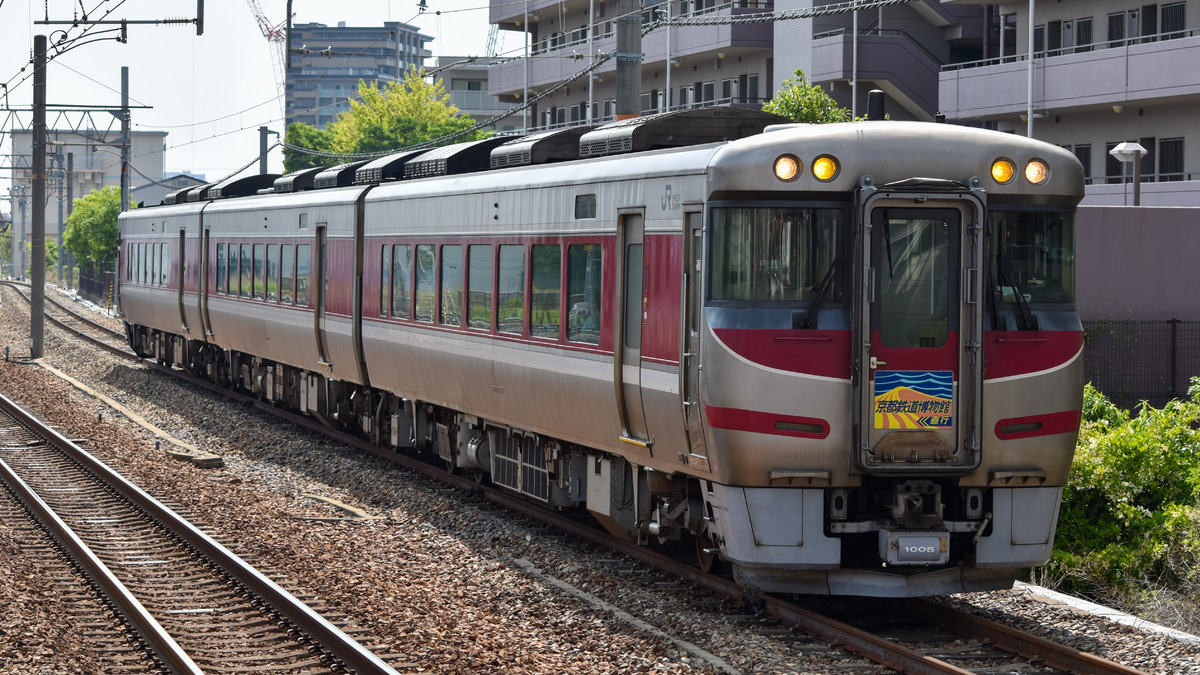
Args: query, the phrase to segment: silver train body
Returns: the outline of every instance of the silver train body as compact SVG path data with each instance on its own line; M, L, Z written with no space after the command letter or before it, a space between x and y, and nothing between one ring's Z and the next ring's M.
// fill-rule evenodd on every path
M764 592L914 596L1009 587L1020 569L1047 561L1081 414L1083 336L1073 299L1074 210L1083 193L1082 167L1066 150L1009 134L921 123L861 122L825 126L783 125L728 141L575 160L312 190L190 200L122 214L119 306L135 350L370 437L383 446L434 453L450 465L555 508L587 508L612 532L645 544L692 538L703 565L730 564L737 579Z

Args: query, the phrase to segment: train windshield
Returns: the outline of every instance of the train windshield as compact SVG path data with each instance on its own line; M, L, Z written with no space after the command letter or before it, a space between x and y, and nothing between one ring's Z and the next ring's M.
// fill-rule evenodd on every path
M711 214L712 283L710 296L714 301L769 302L811 302L824 295L826 301L839 299L841 292L836 277L837 248L845 213L845 209L757 206L714 207Z
M1073 303L1075 299L1075 237L1074 214L1065 212L1005 211L993 210L989 217L991 281L995 298L1002 302L1053 303Z

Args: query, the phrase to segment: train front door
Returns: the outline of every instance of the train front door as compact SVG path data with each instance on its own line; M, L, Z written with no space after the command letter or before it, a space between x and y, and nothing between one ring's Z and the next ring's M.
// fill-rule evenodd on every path
M620 265L618 272L620 287L618 296L620 300L618 320L614 322L615 332L615 375L616 394L622 429L621 442L650 451L650 445L641 394L641 338L646 308L643 239L643 217L640 212L621 214L618 238Z
M858 465L873 472L954 472L978 464L982 322L979 282L982 225L968 199L941 198L936 194L884 194L867 201L864 214L861 311L858 316L859 374Z

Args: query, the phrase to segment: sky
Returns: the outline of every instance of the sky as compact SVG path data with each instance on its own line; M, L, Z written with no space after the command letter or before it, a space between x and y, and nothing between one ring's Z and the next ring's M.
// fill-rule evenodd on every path
M166 130L166 175L187 171L216 181L258 157L260 125L283 133L282 104L277 95L270 45L263 36L247 0L205 0L204 35L196 36L195 25L129 25L127 44L105 39L81 45L55 58L47 67L47 103L77 106L120 106L121 66L129 67L130 106L149 106L131 110L133 130ZM64 28L74 37L83 30L66 25L33 24L46 18L55 21L76 19L86 7L89 19L96 20L111 10L108 19L139 21L196 17L196 0L0 0L0 83L7 83L6 108L31 108L33 97L31 56L35 34L46 35L52 45ZM426 45L434 57L485 55L488 29L487 0L426 0L428 10L419 14L417 0L293 0L294 22L377 26L388 20L412 24L434 39ZM267 18L276 25L285 20L286 0L257 0ZM32 114L2 112L0 131L30 127ZM0 211L8 212L9 159L0 163ZM282 155L277 148L270 154L269 171L282 173ZM96 125L120 125L110 114L93 114ZM50 128L67 126L50 111L46 120ZM518 38L509 37L498 52L520 47ZM2 137L0 147L6 156L11 152L7 137ZM244 173L257 172L256 164ZM94 26L93 31L111 26Z

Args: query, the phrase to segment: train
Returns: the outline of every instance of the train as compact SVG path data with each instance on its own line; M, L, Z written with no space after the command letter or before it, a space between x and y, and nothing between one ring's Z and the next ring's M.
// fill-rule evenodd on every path
M753 592L908 597L1009 588L1021 570L1048 561L1082 411L1084 335L1074 302L1075 208L1083 196L1084 170L1072 153L1044 142L990 130L936 123L871 120L819 125L795 124L755 109L705 108L418 150L282 175L253 176L179 190L158 204L120 215L118 303L131 348L142 355L355 433L393 451L416 453L553 509L586 509L608 532L645 546L691 547L702 570L729 573Z

